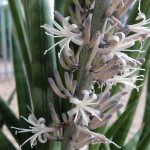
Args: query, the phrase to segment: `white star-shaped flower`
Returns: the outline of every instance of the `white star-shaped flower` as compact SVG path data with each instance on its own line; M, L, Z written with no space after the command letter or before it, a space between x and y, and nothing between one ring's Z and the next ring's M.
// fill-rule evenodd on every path
M47 50L45 50L44 54L45 54L50 50L57 45L59 45L61 47L60 54L63 49L64 49L66 53L66 55L70 56L72 55L71 50L69 46L69 44L71 41L76 44L78 45L82 45L83 43L82 37L81 39L82 33L79 31L74 31L78 28L76 24L70 24L69 21L70 17L66 17L65 19L64 17L62 23L63 27L61 27L58 23L53 20L52 21L54 25L56 28L53 27L47 24L45 24L42 26L40 27L42 27L47 31L46 34L51 36L54 37L59 37L64 38L53 45Z
M89 92L90 91L84 90L82 92L84 95L83 100L79 100L78 98L71 98L70 101L72 103L76 105L76 106L67 112L70 117L71 117L75 114L74 122L76 122L79 116L80 117L81 115L82 121L81 119L81 124L84 125L88 126L88 124L90 121L89 113L90 114L93 116L96 116L100 121L101 119L99 118L100 112L100 111L95 109L93 106L94 106L98 103L93 103L96 101L97 97L97 95L93 93L92 94L91 96Z
M22 118L30 124L33 126L29 126L29 129L20 128L12 127L10 128L13 128L19 131L16 131L16 134L19 133L31 132L33 135L26 140L20 147L21 147L26 143L27 143L29 140L32 148L34 146L37 145L37 139L38 139L40 143L44 143L48 140L46 139L54 140L55 138L49 134L47 133L52 132L53 132L57 130L57 129L53 127L51 128L46 127L45 124L45 119L43 118L39 118L37 121L37 118L33 115L35 114L30 114L28 118L29 119L27 119L23 117Z

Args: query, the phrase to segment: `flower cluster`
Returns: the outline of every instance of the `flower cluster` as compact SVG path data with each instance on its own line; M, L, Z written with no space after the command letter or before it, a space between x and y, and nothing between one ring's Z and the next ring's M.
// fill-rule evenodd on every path
M141 22L131 25L125 25L119 20L127 11L134 2L134 0L113 0L111 5L105 13L106 21L103 31L97 31L91 34L93 9L95 5L95 0L85 0L85 5L83 9L78 0L73 0L75 5L74 10L70 5L69 10L71 16L67 17L63 17L59 12L55 11L54 15L62 25L59 25L56 21L52 20L55 27L46 24L42 26L46 31L46 34L53 37L58 37L62 39L46 50L44 54L58 45L60 46L60 51L58 54L60 65L69 72L64 72L64 81L60 76L59 72L55 69L54 71L55 81L51 78L48 79L50 86L56 95L68 101L72 106L66 113L62 113L62 122L59 118L52 104L50 104L51 115L55 126L50 128L45 126L45 120L42 118L37 120L33 114L29 116L28 120L24 118L27 122L34 126L29 129L24 129L14 128L20 131L17 133L28 132L32 132L34 135L27 140L23 144L30 140L31 144L31 147L36 144L36 137L42 143L46 142L47 139L51 140L63 140L63 129L75 124L75 129L78 134L73 138L69 139L73 148L79 149L89 144L98 143L111 143L115 145L119 148L120 147L101 134L90 131L103 125L109 121L113 114L123 107L123 105L119 100L123 96L128 93L127 87L129 86L138 90L141 85L135 85L136 80L143 80L143 75L135 75L139 70L143 70L140 67L145 59L141 58L133 58L128 55L128 52L139 53L143 53L142 42L150 36L150 30L146 25L150 23L150 19L146 19L146 16L141 12L140 7L141 0L139 0L139 12L136 20ZM78 82L78 72L74 77L73 75L74 71L79 72L81 65L85 65L83 76L85 77L90 76L91 82L88 89L82 89L82 91L78 91L78 88L81 83ZM113 85L118 83L122 83L126 87L119 92L111 96L110 95L110 91ZM83 55L83 50L90 54L83 64L80 56ZM138 50L131 50L131 47L135 45L136 42L140 42L142 47ZM101 88L101 93L95 93L94 87L96 82ZM57 133L54 135L47 134L50 132Z

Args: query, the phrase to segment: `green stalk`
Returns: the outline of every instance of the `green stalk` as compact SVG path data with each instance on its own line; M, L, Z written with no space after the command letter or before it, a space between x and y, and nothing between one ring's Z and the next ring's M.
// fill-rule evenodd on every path
M89 59L91 53L91 49L88 48L87 45L85 45L81 53L80 58L80 67L78 71L77 79L78 83L77 88L77 97L80 98L82 97L82 93L81 95L82 90L89 90L91 87L93 78L89 75L86 75L87 71L86 73L85 67ZM105 23L106 18L104 14L110 5L111 4L111 0L104 0L106 1L100 0L96 0L95 3L95 7L93 11L93 17L91 27L91 34L92 36L95 32L99 31L101 32ZM63 141L62 144L61 150L69 150L73 149L70 143L70 139L69 137L73 136L72 133L68 132L68 130L72 131L75 127L73 124L70 128L70 129L67 128L65 131L65 136ZM75 129L74 132L75 133L76 133Z
M78 83L77 88L77 94L80 99L82 96L82 90L90 90L92 83L93 79L91 75L89 73L87 76L87 73L85 69L87 63L91 54L92 50L87 47L87 45L86 44L81 52L80 59L80 66L81 66L78 71L77 79ZM106 20L105 13L109 6L110 6L111 2L111 0L104 0L106 1L100 0L96 0L95 3L95 7L93 11L92 21L91 26L91 36L92 36L98 31L102 32L103 28L104 25Z

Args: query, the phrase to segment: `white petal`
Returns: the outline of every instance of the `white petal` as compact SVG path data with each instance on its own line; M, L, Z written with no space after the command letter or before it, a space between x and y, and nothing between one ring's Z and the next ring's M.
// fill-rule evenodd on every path
M88 105L95 101L97 99L97 95L95 93L91 93L93 94L89 97L87 104L88 102Z
M69 16L67 17L65 17L62 22L64 28L66 28L70 26L70 24L68 22L70 18Z
M82 117L82 125L84 125L88 126L88 124L90 120L88 115L81 109L80 110Z
M83 101L87 101L89 97L89 91L85 90L82 90L82 92L84 95L82 102Z
M77 105L81 103L81 101L76 98L72 98L71 97L70 102Z
M78 38L74 37L73 39L72 37L72 42L78 45L82 45L83 44L83 40L80 38Z
M67 112L67 114L71 117L79 111L79 108L76 107L72 109Z

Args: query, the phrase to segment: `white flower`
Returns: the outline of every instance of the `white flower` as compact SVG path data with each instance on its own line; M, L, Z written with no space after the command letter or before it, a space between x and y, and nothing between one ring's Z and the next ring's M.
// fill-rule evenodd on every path
M29 141L30 141L31 147L35 146L37 143L37 137L39 141L39 142L44 143L48 140L47 139L53 140L56 139L49 134L47 133L56 131L56 128L52 127L53 128L49 128L45 126L45 120L44 118L40 118L37 120L35 116L33 115L35 114L30 114L27 120L26 118L25 118L21 116L22 118L30 124L33 126L29 126L29 129L20 128L12 127L10 128L13 128L19 131L16 131L16 135L17 133L21 133L30 132L34 134L24 142L20 147L21 147L26 143Z
M139 75L134 77L128 77L131 75L136 71L141 69L137 68L132 71L130 72L125 72L124 74L120 75L116 75L112 78L108 79L106 82L107 85L114 85L118 83L122 83L126 86L131 86L133 88L137 89L138 92L139 88L140 87L143 85L136 86L138 85L135 85L135 82L139 80L141 80L142 81L144 76L143 75Z
M124 68L125 67L127 66L127 62L132 62L132 63L141 65L142 63L139 61L130 57L126 54L122 52L112 52L106 55L103 55L103 59L105 62L112 59L113 58L115 57L113 56L117 56L120 60Z
M96 101L97 97L97 95L93 93L92 94L91 96L89 92L90 91L84 90L82 92L84 95L83 100L79 100L78 98L71 98L70 101L72 103L76 105L76 106L67 112L70 117L74 115L75 114L76 114L75 117L74 122L76 122L78 118L81 114L82 121L81 122L82 125L84 125L88 126L89 120L90 122L89 113L93 116L96 116L100 121L101 119L99 118L100 112L100 111L95 109L95 108L92 107L98 103L93 103Z
M128 61L136 64L140 64L141 66L141 62L140 62L137 60L130 57L126 54L123 52L129 52L127 51L134 52L138 52L143 53L143 51L141 50L129 50L128 48L132 47L139 38L138 39L134 39L134 38L130 40L127 40L124 34L125 33L119 32L117 34L110 37L109 39L110 41L108 42L111 42L112 46L105 48L101 48L99 49L99 53L103 54L103 56L102 56L104 61L106 62L110 60L116 56L119 58L120 58L120 60L123 66L126 67L126 64Z
M144 25L150 24L150 18L146 20L146 18L145 14L142 13L140 9L141 5L140 7L141 0L139 0L139 7L138 8L139 12L137 17L136 20L141 20L142 18L142 21L136 24L130 25L128 25L128 27L132 32L136 32L144 34L146 34L150 35L150 29Z
M69 21L70 17L66 17L65 19L64 17L62 23L63 27L61 27L58 23L53 20L52 21L56 28L53 27L49 25L45 24L42 26L40 27L45 27L43 28L47 31L46 34L51 36L54 37L62 37L63 39L56 43L43 53L45 54L50 50L57 45L59 45L61 48L60 52L64 49L66 53L66 55L71 56L72 54L71 55L71 50L69 46L69 44L71 41L76 44L78 45L82 45L83 44L83 40L81 38L82 33L78 31L79 32L75 32L75 29L77 29L77 25L75 24L70 24ZM55 35L57 36L54 36Z

